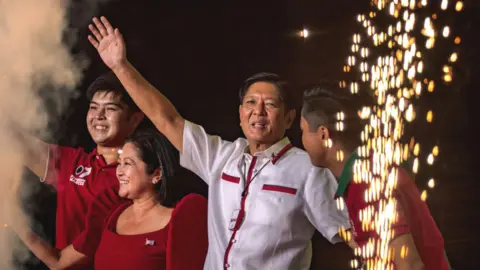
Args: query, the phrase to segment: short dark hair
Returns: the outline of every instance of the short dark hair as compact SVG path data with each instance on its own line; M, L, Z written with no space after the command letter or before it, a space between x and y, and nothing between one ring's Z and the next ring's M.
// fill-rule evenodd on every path
M319 85L311 87L304 91L303 104L301 114L308 123L311 131L315 131L321 126L325 126L329 131L330 137L334 140L340 141L346 149L352 151L361 145L361 133L365 126L366 122L359 117L358 112L362 106L370 105L363 102L361 98L347 96L346 93L342 93L333 83L328 85ZM338 130L337 124L340 120L343 124L343 130ZM339 90L336 94L331 90ZM339 119L339 116L343 117L343 120ZM343 116L338 114L343 112Z
M134 102L126 90L113 72L109 72L101 75L89 86L87 90L86 95L89 101L92 101L93 96L100 91L104 91L108 93L110 92L121 95L121 101L127 105L132 112L137 112L141 110L138 107Z
M153 129L145 129L141 130L138 130L132 134L129 138L127 138L125 143L133 143L139 151L139 157L146 165L146 173L151 174L155 172L159 167L162 172L162 178L156 186L158 198L161 203L166 206L172 203L171 185L172 179L176 172L179 166L178 162L178 153L164 135Z
M243 86L240 88L239 93L240 103L242 104L246 94L250 86L257 82L267 82L275 85L279 92L281 101L284 103L287 110L294 109L295 107L293 99L293 95L292 90L286 80L282 79L279 75L272 73L265 72L261 72L253 75L245 80Z

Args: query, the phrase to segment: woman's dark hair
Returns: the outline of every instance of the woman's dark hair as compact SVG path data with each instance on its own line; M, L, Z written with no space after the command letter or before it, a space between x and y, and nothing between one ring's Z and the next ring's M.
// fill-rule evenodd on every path
M170 184L175 173L178 167L178 153L164 135L153 129L145 129L143 130L138 130L131 135L126 141L125 143L133 143L138 150L140 159L146 164L146 173L153 174L156 169L160 168L162 172L162 177L156 186L156 188L159 200L164 206L169 206L172 201L170 189L171 189Z

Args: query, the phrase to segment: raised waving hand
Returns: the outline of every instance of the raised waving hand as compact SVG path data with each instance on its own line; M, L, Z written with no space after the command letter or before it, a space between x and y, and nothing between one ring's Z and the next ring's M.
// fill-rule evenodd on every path
M96 48L100 56L103 61L109 68L113 70L119 66L126 61L126 48L125 43L123 37L118 28L114 29L110 23L106 18L102 16L100 20L94 16L93 21L94 24L90 24L89 28L92 34L88 36L88 39L92 45Z

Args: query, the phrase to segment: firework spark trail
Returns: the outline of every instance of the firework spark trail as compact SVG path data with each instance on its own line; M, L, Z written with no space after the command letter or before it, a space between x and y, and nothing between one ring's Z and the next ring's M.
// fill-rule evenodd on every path
M453 35L452 31L448 25L443 25L436 19L442 16L451 16L451 9L460 12L463 8L463 2L443 0L439 3L431 3L426 0L371 0L372 11L367 14L359 14L356 18L365 30L365 34L353 34L352 55L347 57L347 63L343 69L345 73L357 72L359 79L350 82L342 81L339 87L348 88L354 96L361 91L371 92L376 99L376 104L371 107L365 107L358 113L361 118L369 121L361 135L363 144L357 152L366 159L357 160L354 166L354 181L368 183L369 187L365 194L365 201L371 205L359 211L364 230L377 232L379 239L370 239L366 245L355 250L355 254L362 257L367 263L367 269L393 269L392 260L393 254L388 245L395 235L391 227L398 217L396 201L392 196L392 192L396 185L398 171L393 167L400 165L411 157L413 158L412 172L417 173L419 169L420 144L415 142L413 137L405 138L405 128L417 119L415 103L425 92L432 93L440 80L427 77L424 71L428 69L433 70L439 67L425 63L424 54L435 53L436 44L442 39L455 47L461 42L461 38ZM443 73L442 79L445 84L451 83L453 78L452 64L457 61L458 56L455 50L449 52L441 69ZM432 165L439 152L438 146L433 146L426 160L427 164ZM389 21L389 26L382 28L376 25L381 15L384 22ZM427 123L432 123L434 114L430 109L426 116ZM341 234L347 239L353 237L342 229ZM436 185L433 178L427 183L431 189ZM351 264L352 268L359 267L359 262L354 260ZM420 198L426 201L427 193L424 189ZM337 159L343 160L343 153L337 153ZM372 208L372 203L378 203L379 209ZM338 201L339 208L344 208L343 201ZM407 251L402 249L401 255L405 255Z

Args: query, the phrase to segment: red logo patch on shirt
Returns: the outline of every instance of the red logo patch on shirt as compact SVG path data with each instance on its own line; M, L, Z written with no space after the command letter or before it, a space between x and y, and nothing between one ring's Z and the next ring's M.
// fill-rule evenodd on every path
M74 174L71 175L69 180L74 183L81 186L84 186L86 179L84 178L91 174L92 167L85 167L81 165L77 167L74 173Z

